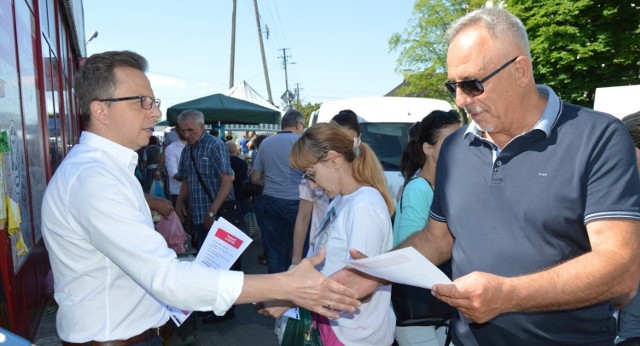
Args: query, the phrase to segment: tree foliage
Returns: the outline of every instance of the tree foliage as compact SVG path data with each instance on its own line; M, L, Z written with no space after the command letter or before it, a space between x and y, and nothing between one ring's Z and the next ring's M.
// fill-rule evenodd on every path
M447 27L451 22L465 14L471 9L479 7L480 1L458 0L417 0L414 5L412 16L407 27L402 34L396 33L389 39L390 50L401 50L397 63L396 71L404 75L405 84L398 90L398 94L437 98L453 100L442 84L447 80L446 67L446 55L447 47L444 36Z
M309 125L309 120L312 113L320 108L321 104L322 103L311 103L311 102L304 104L300 102L296 102L295 104L294 102L294 108L301 112L305 117L305 127L308 123Z
M640 5L631 1L591 0L504 0L503 5L522 20L529 34L534 71L536 82L549 85L566 101L592 107L596 88L640 83ZM390 50L401 50L395 70L405 75L405 85L399 89L398 94L431 97L452 100L441 84L446 80L446 44L444 40L444 32L450 23L470 11L483 5L485 1L473 0L416 0L411 18L404 32L394 34L389 41Z
M562 99L592 108L596 87L603 87L636 84L640 83L640 3L634 4L630 1L590 0L576 0L572 1L560 0L506 0L507 9L522 20L529 34L534 71L536 82L550 85Z

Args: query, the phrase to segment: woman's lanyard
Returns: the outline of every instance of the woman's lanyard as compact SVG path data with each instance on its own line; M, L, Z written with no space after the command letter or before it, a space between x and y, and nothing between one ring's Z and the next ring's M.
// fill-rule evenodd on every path
M335 221L336 215L334 205L328 211L318 227L317 231L310 245L314 252L314 256L321 249L326 247L330 233L330 225Z

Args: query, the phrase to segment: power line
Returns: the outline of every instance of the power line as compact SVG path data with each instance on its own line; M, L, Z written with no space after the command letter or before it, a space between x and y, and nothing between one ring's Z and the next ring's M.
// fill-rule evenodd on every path
M176 75L167 73L152 71L148 71L148 73L159 75L169 76L170 77L188 80L195 81L203 83L226 86L226 83L222 82L215 82L198 79L194 78Z

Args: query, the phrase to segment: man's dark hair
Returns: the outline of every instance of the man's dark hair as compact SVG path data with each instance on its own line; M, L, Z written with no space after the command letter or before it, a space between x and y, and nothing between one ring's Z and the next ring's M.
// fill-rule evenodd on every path
M90 56L82 65L79 70L75 82L75 92L79 106L79 110L85 124L89 124L91 118L90 109L91 103L96 100L112 97L117 87L117 82L114 71L118 67L129 67L144 72L146 71L148 66L145 58L135 52L129 51L108 51Z
M296 126L298 122L300 122L304 124L304 119L305 121L304 115L299 111L295 109L289 109L283 116L281 122L281 128L295 127Z

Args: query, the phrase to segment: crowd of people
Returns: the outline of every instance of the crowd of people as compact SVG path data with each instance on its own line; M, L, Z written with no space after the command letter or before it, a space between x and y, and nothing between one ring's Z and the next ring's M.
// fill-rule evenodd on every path
M527 33L521 21L504 9L487 8L474 11L453 22L447 30L447 89L472 122L463 125L456 110L434 110L411 128L400 166L405 183L397 199L388 192L382 167L371 147L360 139L357 114L345 109L330 121L306 128L305 115L292 108L282 116L281 131L268 137L248 133L235 141L208 134L202 112L190 109L178 115L175 136L163 150L151 134L161 110L146 75L147 60L131 51L104 52L90 56L78 72L75 89L86 128L49 183L42 204L43 235L52 266L58 310L57 329L64 345L113 343L120 345L163 345L160 328L170 319L164 304L201 312L205 323L218 323L234 317L233 305L255 302L258 313L278 318L293 306L310 313L316 334L324 345L520 345L636 345L640 343L640 298L636 296L640 274L640 112L619 120L612 116L562 101L551 87L535 83ZM392 283L345 266L349 260L374 256L410 245L437 266L450 261L452 284L434 284L430 294L456 310L445 325L399 325L391 303ZM164 214L176 211L193 238L193 247L198 250L216 218L223 217L242 229L247 211L256 211L268 275L244 275L239 261L228 271L180 260L155 230L150 209ZM150 189L161 174L166 174L167 202L159 202ZM295 329L285 327L285 337Z

